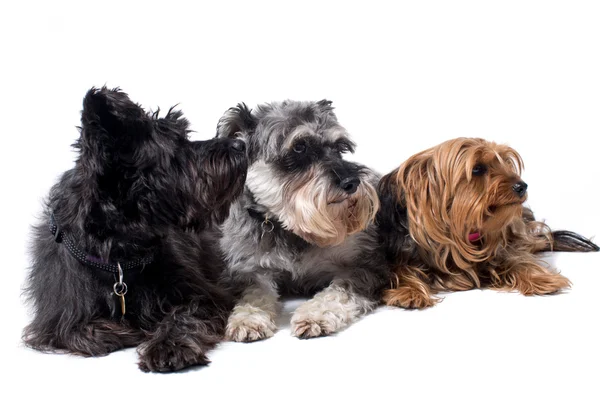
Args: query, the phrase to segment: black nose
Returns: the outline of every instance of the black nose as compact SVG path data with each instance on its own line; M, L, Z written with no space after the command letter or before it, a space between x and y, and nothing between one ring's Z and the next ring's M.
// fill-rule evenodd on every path
M512 186L513 191L520 197L523 198L521 197L525 196L528 186L525 182L521 181L518 182Z
M356 192L358 187L360 183L360 180L356 177L347 177L340 181L339 187L343 190L348 194L352 194Z
M246 147L245 142L241 140L235 139L233 141L232 139L229 143L230 148L234 150L234 151L243 152L245 151Z

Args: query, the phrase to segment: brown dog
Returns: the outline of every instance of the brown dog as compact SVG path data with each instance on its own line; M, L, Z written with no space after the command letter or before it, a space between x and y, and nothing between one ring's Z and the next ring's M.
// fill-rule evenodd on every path
M410 308L423 308L433 306L439 299L434 296L440 291L460 291L485 287L505 291L518 291L525 295L543 295L557 292L570 286L569 280L557 272L551 270L534 253L547 250L576 251L598 251L598 246L573 232L563 231L552 232L548 226L535 220L530 210L523 205L527 198L527 184L521 180L522 159L513 148L480 139L459 138L451 140L412 156L397 169L382 178L379 185L381 209L378 215L378 222L382 240L386 248L388 260L395 270L395 278L392 287L384 293L384 302L389 305Z

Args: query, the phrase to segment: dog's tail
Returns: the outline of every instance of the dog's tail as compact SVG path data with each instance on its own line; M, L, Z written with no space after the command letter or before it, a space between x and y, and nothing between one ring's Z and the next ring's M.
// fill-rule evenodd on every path
M563 230L551 231L552 241L546 248L540 251L576 252L596 252L600 250L600 247L588 239L574 232Z
M550 251L563 252L596 252L600 251L600 247L590 240L575 232L564 230L550 231L551 239L547 241L545 247L537 249L537 251L544 252ZM523 210L523 219L527 222L534 222L536 221L533 213L530 208L524 207ZM546 225L542 223L549 231L551 230Z

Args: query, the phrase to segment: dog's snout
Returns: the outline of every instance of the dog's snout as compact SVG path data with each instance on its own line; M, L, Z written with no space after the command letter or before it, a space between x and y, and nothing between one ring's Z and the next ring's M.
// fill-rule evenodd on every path
M341 180L339 185L341 189L345 191L348 194L352 194L356 192L360 183L360 182L359 178L355 177L348 177L342 180Z
M521 198L525 196L528 186L525 182L521 181L518 182L512 186L513 191Z
M234 139L229 141L229 147L235 151L240 152L244 152L246 149L246 145L244 141L238 139Z

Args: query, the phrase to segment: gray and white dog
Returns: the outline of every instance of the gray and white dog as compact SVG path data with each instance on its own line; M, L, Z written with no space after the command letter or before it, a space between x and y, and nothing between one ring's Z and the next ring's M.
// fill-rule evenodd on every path
M362 315L374 309L380 300L381 291L389 282L388 268L377 249L377 237L371 224L380 205L375 188L378 178L374 172L361 165L343 159L343 154L355 148L346 131L338 122L330 101L324 100L318 102L287 101L262 105L252 112L243 103L228 110L220 120L217 129L217 136L241 138L246 141L251 165L248 172L244 194L231 208L229 217L224 224L221 243L228 265L226 278L240 289L239 299L228 321L226 337L235 341L255 341L273 336L276 330L275 319L280 308L279 297L283 294L316 294L296 310L291 320L293 336L308 338L331 334L346 327Z

